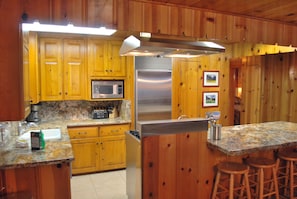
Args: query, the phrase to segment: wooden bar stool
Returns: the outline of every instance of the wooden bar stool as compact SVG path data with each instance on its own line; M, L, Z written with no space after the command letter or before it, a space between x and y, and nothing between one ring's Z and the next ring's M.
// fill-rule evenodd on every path
M279 158L281 163L284 162L284 165L280 165L278 171L278 177L279 189L282 190L282 194L285 196L289 196L290 199L292 199L297 198L294 193L296 186L297 188L297 183L295 178L297 177L297 167L296 169L297 163L297 152L293 150L291 151L287 151L279 152L278 155Z
M250 170L249 179L252 195L259 199L264 199L262 198L270 197L274 195L274 198L279 199L278 183L277 176L277 161L271 159L263 158L248 158L246 163L250 166Z
M222 162L217 165L217 172L215 180L215 182L212 195L212 199L221 198L223 198L218 196L229 196L229 199L231 199L235 198L235 196L242 198L252 199L251 198L248 175L249 171L249 166L243 164L232 162ZM241 177L240 178L240 182L236 184L235 176ZM223 178L222 175L227 175L228 177L227 178Z

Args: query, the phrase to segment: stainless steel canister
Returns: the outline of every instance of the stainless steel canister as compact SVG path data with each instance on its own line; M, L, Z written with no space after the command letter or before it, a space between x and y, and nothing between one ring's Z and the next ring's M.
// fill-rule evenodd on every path
M221 131L222 125L220 124L213 124L212 129L213 133L212 131L213 139L214 140L220 140L221 138Z

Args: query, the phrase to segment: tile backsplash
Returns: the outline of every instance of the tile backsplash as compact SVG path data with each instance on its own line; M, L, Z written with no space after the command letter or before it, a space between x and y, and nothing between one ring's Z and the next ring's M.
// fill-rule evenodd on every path
M45 102L41 102L38 114L41 121L64 120L83 120L92 118L92 111L94 107L105 108L109 106L114 106L118 109L120 117L124 117L125 119L129 119L130 115L130 100L119 100L117 101L99 101L95 102L89 101L65 101Z

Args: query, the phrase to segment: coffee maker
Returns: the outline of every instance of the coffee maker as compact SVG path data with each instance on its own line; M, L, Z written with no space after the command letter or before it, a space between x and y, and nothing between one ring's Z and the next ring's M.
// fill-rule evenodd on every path
M39 114L40 105L36 104L32 104L31 107L31 111L29 115L26 120L29 122L38 122L40 121Z

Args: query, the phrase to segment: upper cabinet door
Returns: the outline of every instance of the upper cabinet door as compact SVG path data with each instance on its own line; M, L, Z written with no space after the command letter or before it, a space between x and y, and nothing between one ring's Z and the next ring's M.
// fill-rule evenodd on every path
M120 41L108 41L101 39L89 39L88 44L88 62L89 70L88 68L89 73L89 77L118 77L125 76L126 74L126 63L127 57L123 57L119 55L119 50L121 46L122 42Z
M88 76L93 76L91 77L100 76L104 76L105 72L105 67L107 64L107 60L105 55L107 54L107 49L106 41L102 40L93 39L89 39L88 42Z
M107 75L118 76L124 76L126 75L127 59L129 59L125 56L120 56L119 53L120 48L122 44L122 41L110 41L109 46L109 50L107 51L111 54L108 55L108 64L106 72L107 70Z
M86 7L85 8L86 0L52 0L52 23L55 24L62 24L64 25L70 23L76 26L81 26L85 25Z
M41 83L41 101L63 100L63 77L62 54L62 47L63 43L62 39L48 38L40 38L40 61Z
M74 100L80 100L84 98L85 94L85 59L85 43L83 39L65 39L63 48L64 52L63 56L64 60L64 97L65 99Z
M114 12L114 0L107 0L103 1L93 0L86 0L87 8L87 26L92 27L97 27L104 26L108 28L116 28L116 17L114 17L115 13Z

